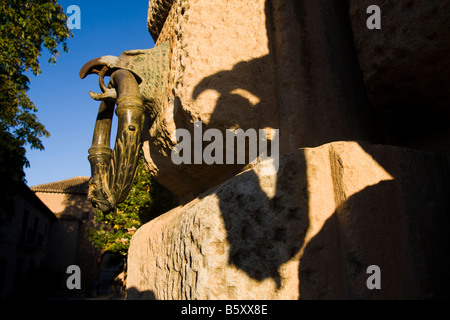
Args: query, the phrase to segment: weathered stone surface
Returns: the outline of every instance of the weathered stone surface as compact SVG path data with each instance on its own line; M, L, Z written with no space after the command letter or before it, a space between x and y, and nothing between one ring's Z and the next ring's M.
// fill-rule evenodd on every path
M350 0L350 13L358 56L368 94L371 102L386 123L387 128L394 136L406 139L427 133L448 123L449 116L450 86L450 38L447 33L450 28L450 1L416 0ZM366 21L369 16L366 12L369 5L378 5L381 10L381 30L370 30L366 27Z
M147 23L148 28L150 33L155 41L156 41L160 33L171 7L174 0L149 0L149 5Z
M140 228L131 241L128 262L128 299L340 299L347 298L370 299L427 298L446 296L448 282L448 240L449 194L446 161L437 155L395 147L353 142L336 142L313 148L300 149L281 158L279 172L275 172L270 162L263 162L225 182L208 194L159 217ZM369 290L365 284L369 276L366 272L369 265L378 265L381 270L381 290Z
M223 132L227 129L258 129L271 128L280 130L280 153L287 153L302 147L311 147L338 140L369 140L372 134L362 80L355 55L346 1L322 1L312 0L302 1L301 5L295 1L285 0L224 1L220 0L201 1L175 0L158 37L157 45L168 41L171 47L171 65L168 88L162 110L151 127L147 126L144 137L144 153L152 173L159 182L185 200L189 200L219 184L242 170L244 166L175 165L170 158L171 152L176 143L176 129L183 128L193 131L194 121L203 121L204 130L215 128Z

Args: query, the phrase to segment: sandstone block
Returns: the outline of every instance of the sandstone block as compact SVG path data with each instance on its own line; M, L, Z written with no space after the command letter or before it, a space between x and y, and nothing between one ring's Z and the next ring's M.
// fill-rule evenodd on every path
M173 0L149 0L149 4L148 15L147 21L148 29L154 40L156 41L167 17L173 2Z
M186 0L162 1L150 0L149 26L154 34L158 33L160 22L154 22L153 16L163 12L172 4L168 13L160 15L165 22L158 35L157 45L168 41L171 49L168 83L162 110L150 127L148 123L144 133L144 153L150 169L158 181L183 199L189 201L199 194L212 188L243 170L243 166L175 165L170 159L171 152L177 143L176 130L181 128L193 132L195 121L202 121L205 131L210 128L218 129L223 133L228 129L258 129L271 128L280 130L280 153L289 153L301 147L312 147L338 140L368 140L372 135L365 93L354 50L346 1L324 1L310 0L299 2L288 0L223 1L219 0L200 1Z
M392 134L403 139L425 134L439 127L447 126L450 95L450 85L448 80L450 76L450 38L447 31L450 27L450 1L414 0L390 0L386 1L360 0L350 0L350 14L358 56L369 98L371 102L385 122L386 126ZM381 30L370 30L366 27L366 21L369 16L366 11L370 5L378 5L381 10Z
M209 193L170 211L141 227L133 237L129 251L127 288L129 299L374 299L412 299L448 296L446 273L449 266L448 256L449 177L445 159L437 155L395 147L355 142L335 142L315 148L304 148L281 157L278 173L274 170L273 163L266 161L228 180ZM377 264L381 271L381 290L370 290L367 286L367 267Z

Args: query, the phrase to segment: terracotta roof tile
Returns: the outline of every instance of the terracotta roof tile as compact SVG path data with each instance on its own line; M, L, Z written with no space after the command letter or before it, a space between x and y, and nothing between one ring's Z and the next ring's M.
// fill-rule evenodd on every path
M43 184L31 187L30 189L35 192L55 193L72 194L88 194L88 185L89 177L78 176L73 178L45 184Z

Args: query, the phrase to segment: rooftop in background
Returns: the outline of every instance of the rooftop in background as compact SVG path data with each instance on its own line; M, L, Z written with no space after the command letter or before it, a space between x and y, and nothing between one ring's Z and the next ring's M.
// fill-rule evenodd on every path
M89 177L78 176L73 178L63 180L30 187L31 190L35 192L53 193L72 194L88 194L88 185Z

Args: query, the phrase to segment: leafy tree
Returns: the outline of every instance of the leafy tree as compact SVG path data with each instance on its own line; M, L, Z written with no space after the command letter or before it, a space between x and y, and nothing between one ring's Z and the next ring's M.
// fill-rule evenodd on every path
M95 213L95 220L98 226L95 228L88 228L88 236L92 244L98 249L104 252L113 253L116 258L111 260L111 263L116 264L122 261L126 262L127 254L131 238L140 226L172 208L176 205L175 199L171 193L152 178L145 165L143 156L141 155L138 166L136 175L133 186L124 202L118 205L115 213L108 213L106 214L99 210Z
M49 49L51 56L48 63L54 64L59 53L58 48L61 44L63 51L68 52L66 40L73 35L66 25L67 17L57 0L0 0L0 139L0 176L3 185L9 186L11 183L23 181L24 175L23 168L30 165L25 155L25 144L32 148L43 150L42 137L48 137L49 133L39 121L36 115L37 109L27 95L29 80L25 73L31 71L35 76L41 73L39 59L43 48Z

